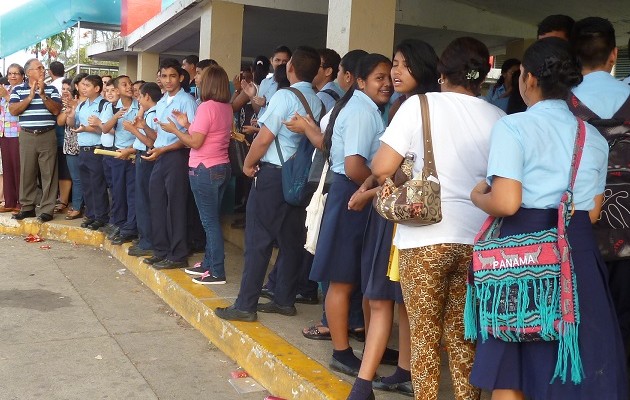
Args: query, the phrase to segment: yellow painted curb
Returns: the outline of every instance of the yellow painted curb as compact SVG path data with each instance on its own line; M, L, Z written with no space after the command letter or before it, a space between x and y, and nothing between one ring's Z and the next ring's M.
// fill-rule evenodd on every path
M19 235L37 234L45 239L101 247L108 251L193 326L201 332L224 353L233 359L272 393L286 399L314 400L327 399L345 399L350 392L351 386L259 322L254 323L225 321L217 317L213 310L217 307L230 305L211 290L201 285L194 284L188 275L181 270L157 271L142 262L142 258L127 256L128 245L114 246L105 241L103 233L90 231L64 222L40 224L34 220L16 221L4 215L0 215L0 234Z

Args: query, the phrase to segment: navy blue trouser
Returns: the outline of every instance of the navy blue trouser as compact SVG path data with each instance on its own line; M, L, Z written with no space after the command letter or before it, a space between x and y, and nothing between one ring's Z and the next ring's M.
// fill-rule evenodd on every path
M630 260L625 259L621 260L606 262L609 274L609 279L608 281L612 299L614 304L628 360L630 363L630 272Z
M282 259L277 265L278 270L274 301L281 306L292 306L295 301L297 283L302 261L302 250L305 238L304 227L305 209L301 207L294 207L285 202L282 191L281 169L263 165L258 173L250 192L246 210L245 247L245 262L239 294L234 306L241 311L255 312L267 269L270 260L274 242L277 242Z
M135 163L135 207L137 228L139 236L139 241L138 245L141 249L148 250L153 249L151 236L152 234L152 228L150 208L149 183L155 162L142 159L141 156L146 154L146 152L137 152Z
M189 188L188 169L188 156L184 148L164 153L156 160L150 177L149 188L151 214L153 251L155 256L165 258L172 261L185 261L188 255L187 236L187 200Z
M82 147L79 156L79 170L84 200L86 207L86 216L91 219L106 223L108 220L108 214L109 202L106 183L103 168L103 156L94 154L93 147Z
M301 264L301 271L298 277L297 289L297 293L305 297L311 298L318 296L318 283L309 279L313 258L314 256L304 249L303 252L303 256ZM277 261L272 270L268 275L267 279L266 287L273 292L275 291L277 276L277 264L282 261L282 256L279 252Z
M137 235L137 230L135 204L135 168L131 160L123 160L115 158L111 158L109 162L112 179L112 204L111 209L110 222L119 227L122 235Z

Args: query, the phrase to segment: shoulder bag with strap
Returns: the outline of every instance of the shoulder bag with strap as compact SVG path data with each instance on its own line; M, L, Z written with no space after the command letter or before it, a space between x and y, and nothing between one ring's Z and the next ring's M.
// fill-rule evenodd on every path
M509 342L559 341L557 361L552 381L558 376L564 384L567 377L567 370L571 370L571 381L576 384L580 383L584 375L579 351L578 330L580 319L576 283L567 231L573 210L573 189L581 158L586 136L584 122L578 118L578 128L573 153L568 187L562 195L558 209L557 227L536 232L502 236L498 235L503 218L488 217L477 235L473 248L472 275L469 279L464 314L465 338L475 340L479 331L484 342L490 334L497 339Z
M441 205L441 189L434 161L428 103L425 94L419 94L421 111L424 143L424 164L420 179L413 179L413 168L416 161L416 154L408 153L403 160L400 167L393 176L386 179L373 201L373 205L376 210L383 218L400 224L420 226L438 223L442 220Z
M313 192L309 192L307 188L308 178L312 162L313 153L315 149L306 135L303 135L299 143L296 151L286 162L283 157L278 137L276 137L274 141L282 167L282 178L283 194L286 202L295 206L306 206ZM307 113L314 121L318 121L314 117L311 109L303 94L298 89L291 87L284 88L290 91L296 95L305 109Z

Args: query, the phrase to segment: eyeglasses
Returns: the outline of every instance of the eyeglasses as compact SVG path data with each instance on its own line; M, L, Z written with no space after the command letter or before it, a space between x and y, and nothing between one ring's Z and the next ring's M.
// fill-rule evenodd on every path
M30 70L35 70L44 71L45 69L44 67L40 65L41 66L30 68L28 69Z
M23 75L19 72L8 72L7 75L12 76L16 76Z

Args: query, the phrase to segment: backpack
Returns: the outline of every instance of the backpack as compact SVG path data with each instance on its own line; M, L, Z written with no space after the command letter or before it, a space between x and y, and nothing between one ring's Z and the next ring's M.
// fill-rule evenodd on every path
M593 226L594 233L601 253L606 261L611 261L630 258L630 195L630 133L630 96L613 116L609 119L602 119L579 100L575 95L571 94L567 102L573 114L594 126L608 142L609 147L608 168L602 208L599 219Z
M101 99L98 106L98 110L99 114L101 113L104 107L108 102L106 99ZM77 114L78 113L86 102L87 101L83 101L79 106L77 110ZM115 113L117 110L114 112Z
M315 148L309 140L305 134L301 138L296 151L286 162L283 158L277 135L274 141L282 167L282 183L284 199L288 203L295 206L306 206L310 200L312 193L307 186L309 174L312 163L312 158ZM297 89L288 86L286 89L294 93L298 98L309 116L315 120L311 109L302 93ZM322 117L320 112L320 118Z

